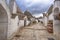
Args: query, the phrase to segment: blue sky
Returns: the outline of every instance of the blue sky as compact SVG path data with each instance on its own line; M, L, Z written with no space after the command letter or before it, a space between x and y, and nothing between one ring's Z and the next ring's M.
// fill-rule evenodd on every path
M16 2L20 8L23 12L27 10L28 10L33 14L39 14L43 12L46 12L51 5L51 3L52 5L54 0L16 0Z
M42 13L47 11L52 4L53 4L54 0L16 0L16 2L19 7L22 11L23 12L27 10L31 12L32 15L40 15ZM8 3L8 0L7 1Z

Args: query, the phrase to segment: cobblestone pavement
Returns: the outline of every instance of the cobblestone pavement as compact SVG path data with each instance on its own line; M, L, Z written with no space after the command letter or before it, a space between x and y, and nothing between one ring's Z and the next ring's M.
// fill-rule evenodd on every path
M11 40L48 40L48 38L54 38L53 34L49 34L46 29L46 27L44 27L41 23L37 23L37 24L25 27L21 30L19 30L21 31L17 34L21 36L15 37Z

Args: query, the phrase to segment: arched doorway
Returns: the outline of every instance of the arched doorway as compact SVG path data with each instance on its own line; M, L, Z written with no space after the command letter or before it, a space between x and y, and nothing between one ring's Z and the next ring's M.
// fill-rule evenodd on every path
M7 40L7 35L8 23L8 18L6 10L5 10L1 4L0 5L0 40Z

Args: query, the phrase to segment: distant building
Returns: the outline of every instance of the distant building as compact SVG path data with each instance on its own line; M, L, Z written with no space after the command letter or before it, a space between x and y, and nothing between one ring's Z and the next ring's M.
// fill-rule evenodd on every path
M31 17L32 18L33 17L31 13L30 12L26 10L24 13L24 15L26 15L28 19L29 21Z

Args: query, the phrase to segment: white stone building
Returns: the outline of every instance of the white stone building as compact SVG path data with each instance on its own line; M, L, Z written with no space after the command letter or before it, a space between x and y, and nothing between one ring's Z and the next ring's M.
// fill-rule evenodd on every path
M48 10L47 13L43 13L43 22L44 26L47 26L49 20L53 20L53 11L52 13L53 9L53 5L51 5Z
M60 12L60 0L55 0L53 9L54 19L53 21L54 25L53 23L54 34L55 34L57 39L55 40L60 40L60 20L55 17L60 15L58 15ZM60 17L59 16L59 18L60 18Z
M7 34L8 29L10 26L10 17L11 17L9 8L6 3L5 0L0 0L0 40L7 40L7 36L8 32Z
M47 15L47 13L43 13L43 24L46 28L48 20L48 19L46 15Z
M17 6L15 0L10 0L8 5L7 6L6 0L0 0L0 40L6 40L12 38L16 33L19 29L19 24L18 26L19 21L17 13Z

